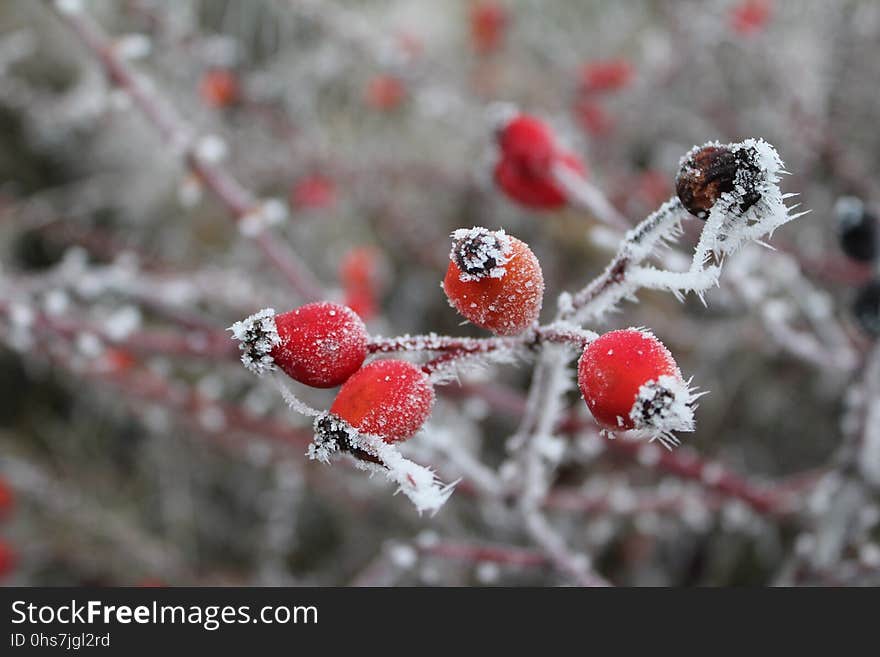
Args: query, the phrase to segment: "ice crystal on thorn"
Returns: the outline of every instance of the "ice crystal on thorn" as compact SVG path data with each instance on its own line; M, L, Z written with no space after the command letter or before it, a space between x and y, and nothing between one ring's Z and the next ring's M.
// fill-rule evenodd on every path
M239 348L242 352L241 361L247 369L258 375L275 369L274 360L271 354L272 349L281 343L275 322L275 312L273 308L266 308L244 319L233 324L229 329L232 333L234 338L240 342Z
M329 464L335 454L346 453L355 458L355 465L361 469L381 473L398 485L398 490L409 498L420 514L425 511L436 513L450 497L457 482L446 484L438 481L433 471L405 458L396 447L378 436L362 433L337 416L329 413L322 413L314 420L315 436L306 453L310 459Z

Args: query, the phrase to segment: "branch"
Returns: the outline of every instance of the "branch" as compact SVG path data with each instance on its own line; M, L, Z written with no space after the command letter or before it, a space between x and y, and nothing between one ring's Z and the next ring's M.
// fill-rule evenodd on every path
M311 300L324 298L322 287L303 261L291 250L284 248L267 233L266 226L276 220L276 208L271 202L259 200L213 159L204 157L199 148L201 140L194 135L193 131L162 98L154 85L132 69L118 53L111 42L92 19L81 9L70 10L65 3L49 0L55 12L101 62L110 81L128 94L169 146L177 152L207 188L211 190L237 222L244 233L251 237L270 263L280 272L294 290L304 298Z

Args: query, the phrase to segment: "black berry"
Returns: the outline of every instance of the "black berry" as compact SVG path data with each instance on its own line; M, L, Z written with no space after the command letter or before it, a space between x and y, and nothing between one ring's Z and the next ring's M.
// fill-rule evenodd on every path
M858 322L864 331L869 334L876 337L880 337L880 279L875 279L860 289L856 296L853 305L853 312Z
M880 247L878 236L878 222L877 217L868 211L861 200L853 197L843 197L835 204L835 210L839 242L844 253L852 259L864 262L871 262L877 258Z

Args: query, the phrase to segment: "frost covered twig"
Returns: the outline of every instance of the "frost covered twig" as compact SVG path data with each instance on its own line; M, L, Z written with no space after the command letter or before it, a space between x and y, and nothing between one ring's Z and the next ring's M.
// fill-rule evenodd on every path
M328 413L317 415L315 422L315 440L309 447L308 455L311 459L328 463L333 453L348 452L355 456L357 466L366 470L383 474L398 486L398 490L410 499L419 513L426 511L434 513L440 509L450 496L458 481L443 485L436 478L434 472L405 458L394 445L388 443L380 437L362 433L340 418Z

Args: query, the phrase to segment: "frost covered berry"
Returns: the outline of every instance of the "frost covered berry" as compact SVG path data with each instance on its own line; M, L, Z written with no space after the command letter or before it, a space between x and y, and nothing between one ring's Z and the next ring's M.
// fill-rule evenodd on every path
M845 254L853 259L865 262L871 262L877 258L880 250L880 228L877 217L870 213L859 198L852 197L841 197L835 204L835 213L837 220L838 235L841 247Z
M417 433L430 415L434 400L433 386L427 375L415 365L406 361L387 359L371 362L352 375L341 388L330 409L330 413L342 419L360 432L379 436L389 443L403 441Z
M669 432L694 430L693 398L671 354L665 346L648 331L631 328L606 333L588 345L581 356L578 366L578 383L586 403L597 423L609 430L649 430L666 442L674 441Z
M471 229L458 229L452 235L453 241L448 269L442 286L451 305L469 321L498 335L515 335L521 333L538 318L542 305L544 286L543 274L538 260L526 244L501 230L495 231L475 227Z
M508 197L527 207L540 210L552 210L564 207L567 203L566 194L556 181L554 171L555 167L564 167L580 175L585 175L585 167L577 156L559 147L549 126L535 117L525 114L519 114L505 124L498 133L499 158L494 171L495 182Z
M753 149L747 148L734 149L718 144L709 144L692 150L683 158L676 180L676 192L683 206L692 214L702 219L706 219L709 212L722 195L736 191L740 201L740 211L744 212L754 205L760 200L759 183L764 177L757 163L757 154Z
M860 325L866 333L875 337L880 337L880 279L875 279L860 289L856 296L853 306L853 312Z
M293 379L309 386L327 388L341 385L362 365L367 353L368 334L361 318L348 307L328 302L315 302L276 316L273 309L265 309L230 327L234 337L240 341L241 359L247 368L258 374L273 369L275 364Z

